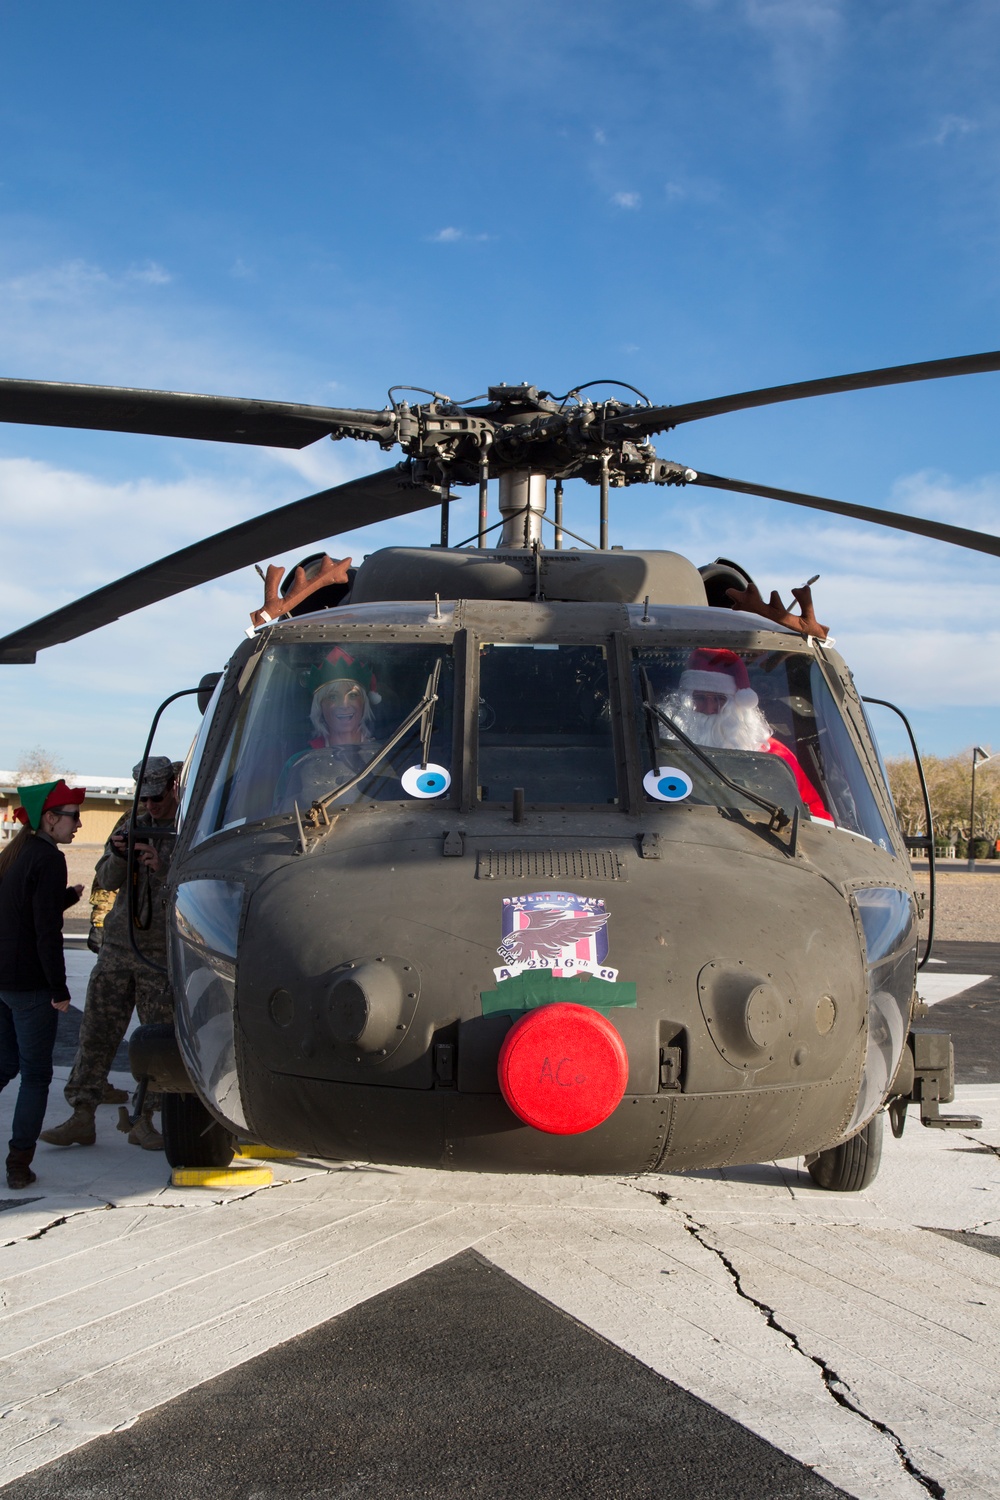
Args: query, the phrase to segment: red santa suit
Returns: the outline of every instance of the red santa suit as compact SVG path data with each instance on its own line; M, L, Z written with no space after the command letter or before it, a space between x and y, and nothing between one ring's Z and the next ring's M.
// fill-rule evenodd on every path
M792 772L800 796L813 818L833 822L819 792L807 775L794 752L771 735L769 725L760 710L758 697L750 686L746 665L740 656L726 648L698 648L691 653L680 681L680 706L671 705L669 711L696 743L717 748L736 749L774 754L782 759ZM726 701L717 715L704 714L694 710L692 695L697 692L720 696Z

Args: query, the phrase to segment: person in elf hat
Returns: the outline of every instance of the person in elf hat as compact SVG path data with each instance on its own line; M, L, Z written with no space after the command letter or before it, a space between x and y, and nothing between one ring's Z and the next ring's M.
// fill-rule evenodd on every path
M308 750L290 760L280 775L275 800L275 811L288 810L296 802L301 809L357 775L372 761L381 746L374 736L374 709L381 701L373 668L337 646L328 654L314 679L315 684L310 706L310 722L314 732ZM340 799L344 806L362 795L358 787ZM380 775L396 775L384 761L377 767Z
M173 999L166 973L166 881L170 860L170 838L160 839L155 835L173 833L178 799L177 779L182 765L162 755L148 758L139 793L131 918L125 885L127 873L127 826L131 813L125 814L111 833L95 871L98 887L118 893L105 919L101 948L89 981L77 1052L64 1094L73 1111L66 1120L41 1132L41 1140L52 1146L90 1146L96 1143L96 1108L107 1099L108 1072L135 1008L143 1025L173 1021ZM150 1150L161 1150L164 1142L151 1117L161 1102L158 1094L146 1093L143 1112L133 1127L125 1111L118 1127L128 1132L129 1143ZM138 948L161 969L151 968L135 955L129 935L130 919ZM138 780L142 763L133 768L133 778Z
M778 756L787 764L795 779L800 796L813 817L832 821L820 795L792 751L772 736L771 727L760 709L758 697L751 687L745 662L736 653L724 648L697 648L691 654L681 675L679 688L663 701L661 708L698 745L715 748L769 753Z
M57 845L71 843L78 827L85 788L69 788L63 780L17 788L21 804L13 816L24 826L0 854L0 1091L20 1073L21 1080L15 1105L6 1166L7 1186L18 1191L36 1181L31 1165L46 1109L59 1011L67 1010L71 1001L66 979L62 934L63 912L81 898L83 886L67 887L67 862Z

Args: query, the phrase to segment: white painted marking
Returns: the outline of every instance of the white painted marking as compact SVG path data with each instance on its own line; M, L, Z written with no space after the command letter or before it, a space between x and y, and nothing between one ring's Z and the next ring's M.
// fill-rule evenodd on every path
M932 1006L955 997L994 976L987 974L932 974L920 973L917 978L917 992L926 1003Z

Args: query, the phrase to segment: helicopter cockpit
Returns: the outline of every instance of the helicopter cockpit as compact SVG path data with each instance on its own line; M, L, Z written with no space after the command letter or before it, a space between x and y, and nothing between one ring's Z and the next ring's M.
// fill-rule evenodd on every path
M677 803L754 812L754 798L809 821L848 832L892 854L894 845L871 785L878 768L861 763L869 749L852 735L817 650L756 649L725 653L741 663L754 703L751 738L728 738L721 721L697 714L685 686L691 660L706 650L688 628L679 643L631 646L630 684L620 679L609 640L545 642L476 639L474 653L457 653L452 639L413 641L362 639L351 629L334 641L328 625L319 639L270 639L232 719L191 839L192 847L224 831L291 818L323 799L337 813L357 803L435 803L440 806L510 807L517 792L525 807L626 807L629 802L625 764L636 764L642 802L651 810ZM462 702L474 700L473 739L463 766L463 729L455 717L457 687ZM348 704L357 704L357 724L352 721Z

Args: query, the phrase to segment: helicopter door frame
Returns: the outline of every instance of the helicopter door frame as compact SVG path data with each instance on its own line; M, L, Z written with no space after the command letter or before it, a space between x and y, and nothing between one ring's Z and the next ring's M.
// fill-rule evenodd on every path
M192 841L199 827L205 804L212 787L220 749L248 682L243 678L249 661L261 654L260 636L271 636L271 629L259 631L255 638L241 642L234 651L223 669L220 692L215 700L191 787L191 795L178 831L175 858L185 856L193 846Z
M637 816L643 813L647 805L641 793L642 773L638 748L638 729L632 685L632 655L634 644L627 629L612 632L613 662L612 678L613 692L619 699L613 715L619 773L619 790L623 813Z
M933 946L936 884L936 861L933 816L931 802L921 759L912 727L904 712L890 701L863 695L860 701L886 707L896 713L906 729L918 775L924 805L927 833L925 838L911 838L904 834L900 825L900 835L908 851L917 848L926 848L928 856L929 884L927 917L928 927L924 954L917 966L918 970L923 969L930 960ZM872 737L877 749L877 740L872 728ZM897 826L899 826L898 814L894 808Z
M478 758L478 641L473 631L464 626L455 631L453 642L455 682L455 706L453 718L453 764L457 772L458 791L457 804L459 814L469 814L477 808Z

